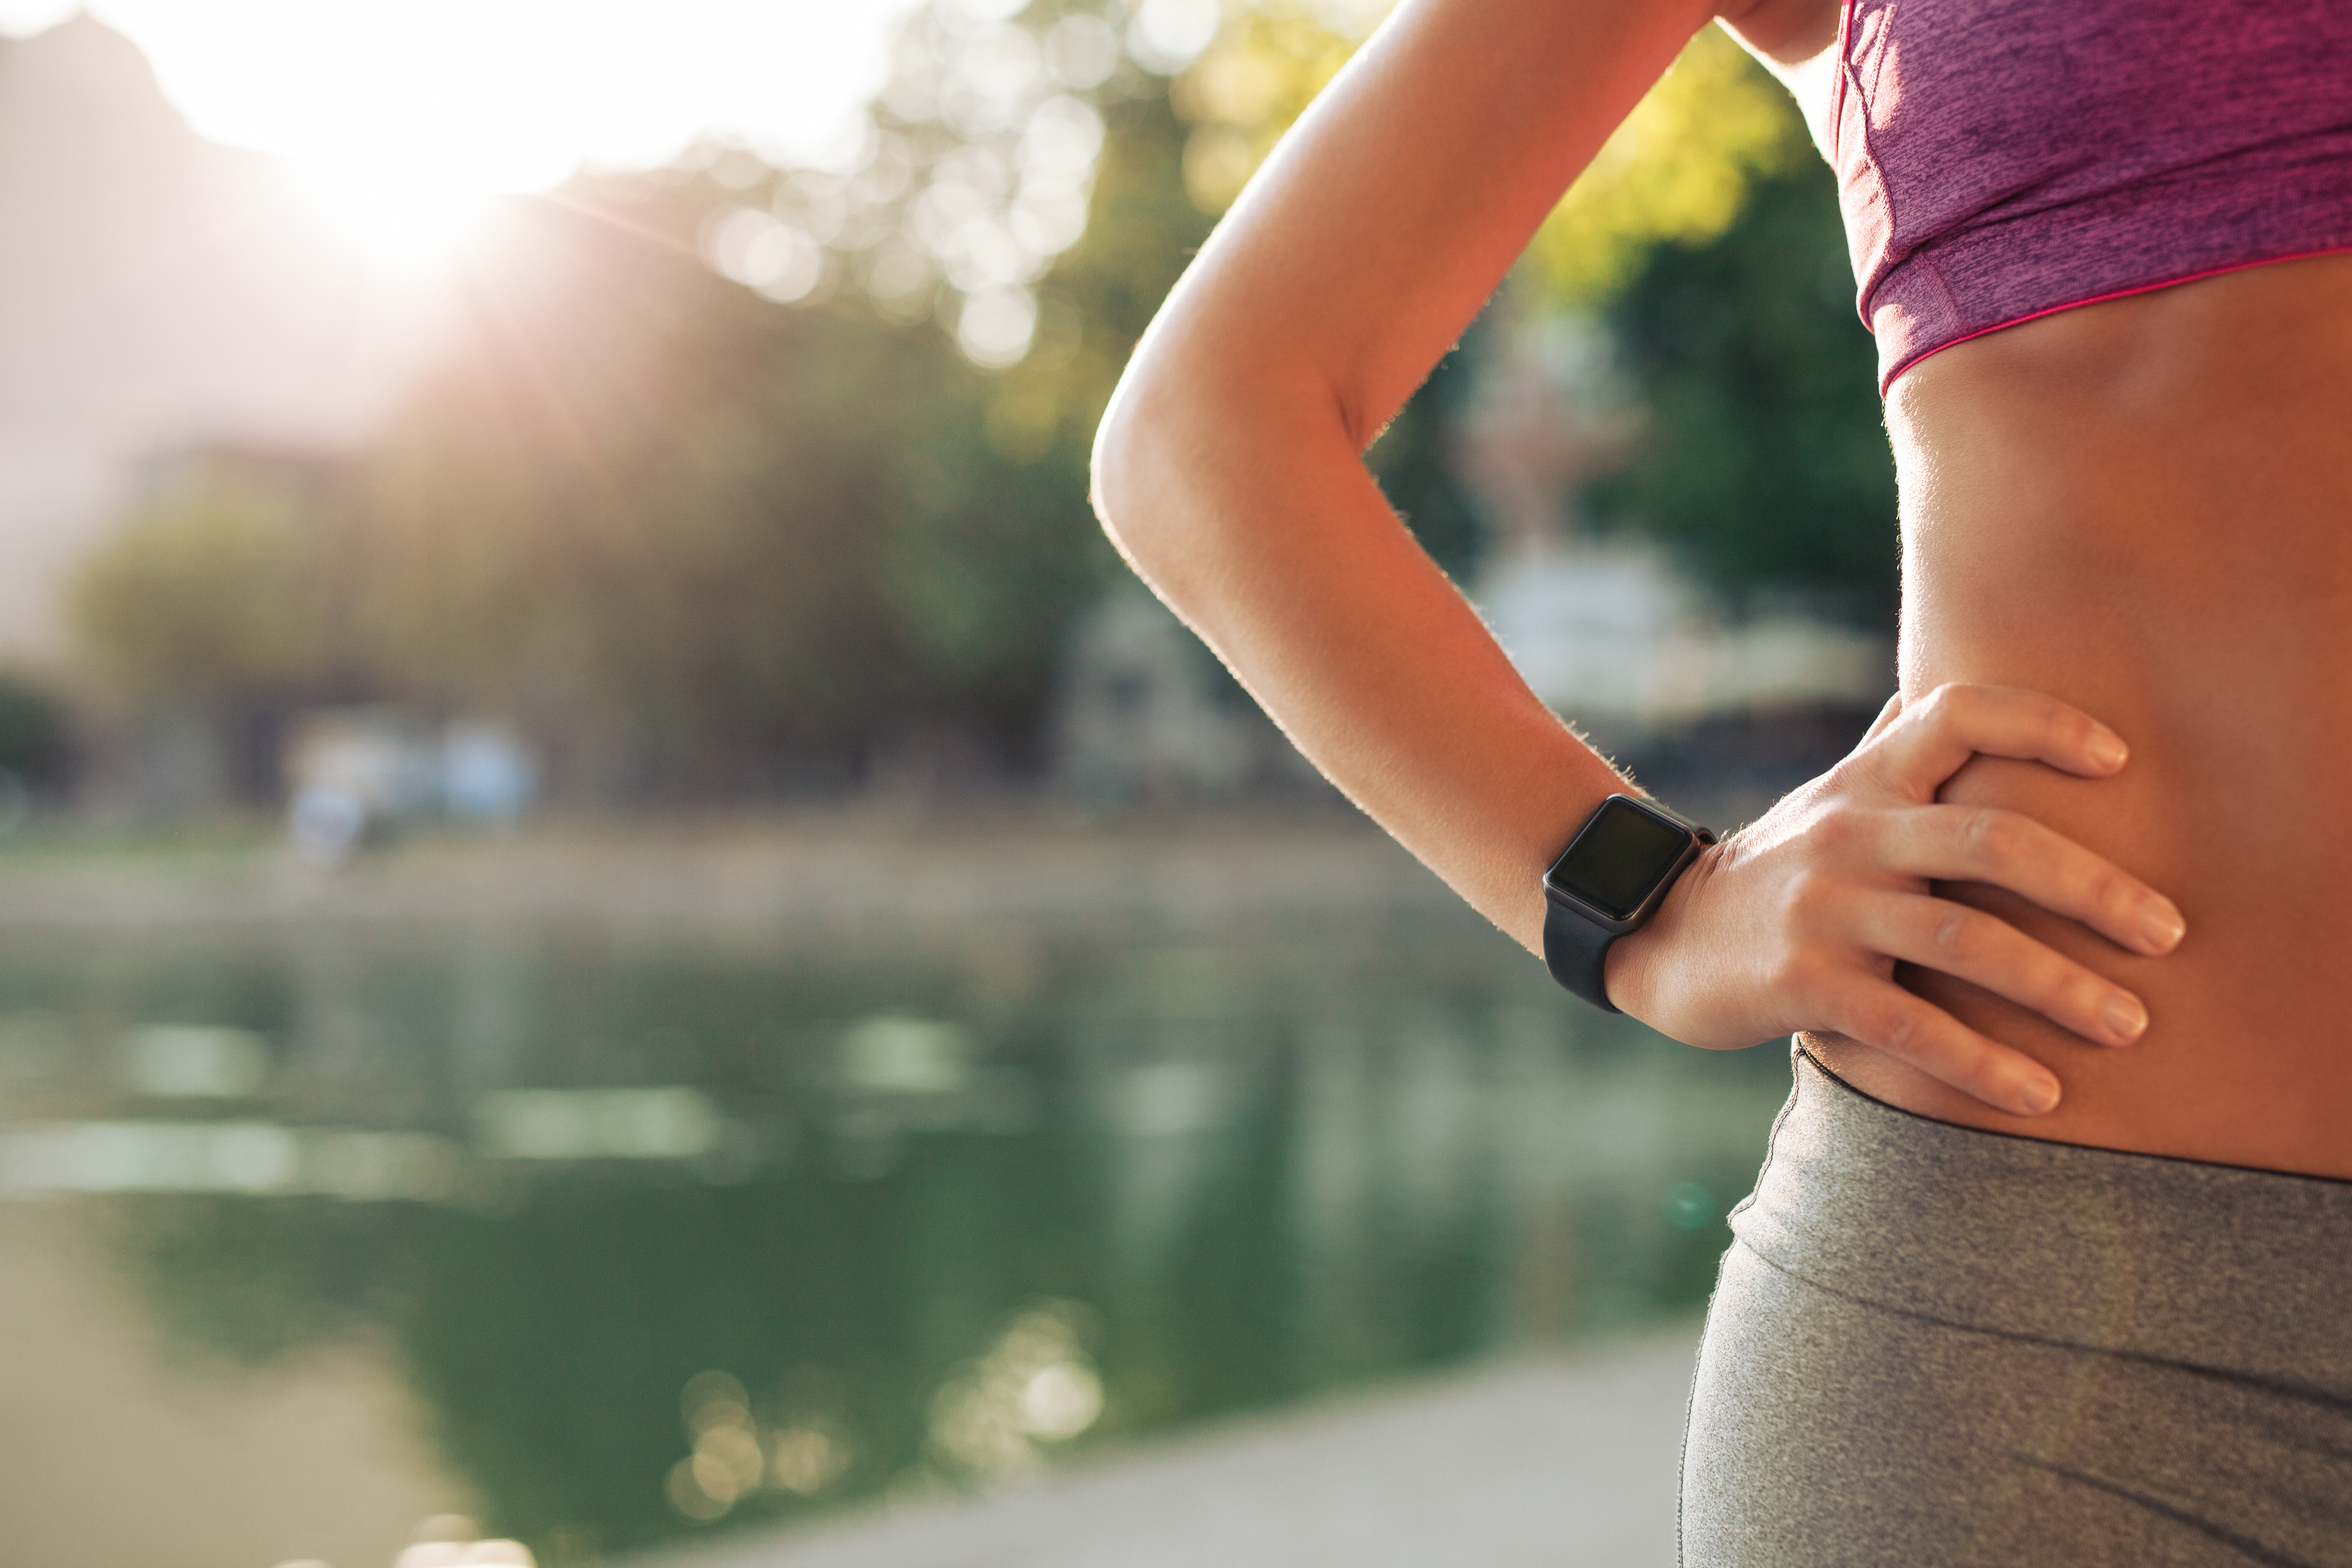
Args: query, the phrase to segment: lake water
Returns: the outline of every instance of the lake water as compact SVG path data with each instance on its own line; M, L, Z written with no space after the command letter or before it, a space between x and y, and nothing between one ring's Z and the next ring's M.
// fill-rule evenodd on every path
M1784 1053L1697 1054L1580 1007L1474 917L1426 913L1233 921L1162 939L1007 921L908 942L817 940L760 928L619 937L583 924L283 924L227 934L13 935L0 962L0 1306L17 1326L1 1357L0 1518L14 1562L387 1568L426 1512L462 1512L559 1564L844 1505L1003 1480L1114 1437L1694 1310L1787 1086Z

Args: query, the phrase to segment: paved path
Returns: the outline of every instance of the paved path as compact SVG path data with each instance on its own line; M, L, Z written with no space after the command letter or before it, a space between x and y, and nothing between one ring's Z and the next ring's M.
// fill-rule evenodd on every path
M1022 1490L989 1498L934 1502L761 1539L740 1540L661 1560L696 1568L1670 1568L1675 1560L1675 1473L1695 1331L1689 1327L1580 1355L1506 1364L1445 1383L1360 1396L1139 1445Z

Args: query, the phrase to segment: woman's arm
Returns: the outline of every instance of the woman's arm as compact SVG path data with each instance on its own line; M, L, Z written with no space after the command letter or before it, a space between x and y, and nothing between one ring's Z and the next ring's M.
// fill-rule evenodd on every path
M1373 816L1508 933L1537 946L1544 909L1535 876L1577 823L1622 781L1529 692L1473 611L1392 515L1360 456L1466 327L1565 187L1707 17L1704 2L1431 0L1399 11L1308 110L1188 270L1137 351L1097 438L1096 495L1108 526L1136 567L1213 647L1312 760Z
M1595 805L1624 783L1530 693L1472 610L1394 517L1361 462L1362 451L1473 318L1563 190L1709 15L1702 0L1410 0L1316 101L1203 248L1139 346L1097 437L1095 494L1107 526L1134 565L1204 638L1308 756L1362 807L1506 931L1539 952L1542 870ZM1842 858L1816 853L1823 828L1782 822L1772 854L1740 852L1744 833L1687 875L1654 926L1612 950L1610 993L1627 1010L1696 1045L1742 1046L1797 1027L1833 1028L1889 1049L2008 1109L2054 1104L2056 1082L2037 1062L1974 1034L1891 983L1897 956L1968 974L2100 1039L2116 1039L2104 1011L2124 993L2013 931L1948 963L1933 923L1958 907L1927 898L1925 880L1962 853L1932 791L1976 749L2031 756L2088 773L2120 766L2120 742L2070 709L2017 697L1939 703L1881 726L1873 746L1906 746L1903 763L1848 772L1846 785L1897 791L1904 846L1933 845L1932 866L1890 865L1834 795L1814 797ZM2000 882L2136 945L2145 890L2071 844L2038 871L1967 853L1975 879ZM1772 0L1750 30L1817 31L1821 5ZM1926 951L1889 926L1885 899L1928 929ZM1806 902L1837 909L1816 921L1790 921L1792 876ZM1915 802L1922 769L1954 759Z

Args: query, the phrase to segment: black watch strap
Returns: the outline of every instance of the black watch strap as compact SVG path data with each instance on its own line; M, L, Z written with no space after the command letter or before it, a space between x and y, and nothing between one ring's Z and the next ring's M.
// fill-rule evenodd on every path
M1621 1012L1606 995L1604 974L1605 957L1617 935L1548 898L1543 936L1545 960L1553 977L1563 987L1587 1002L1609 1013Z
M1544 950L1549 970L1559 985L1604 1012L1621 1012L1606 994L1605 962L1615 939L1641 928L1704 847L1717 841L1711 831L1648 799L1622 794L1607 797L1588 817L1544 875Z

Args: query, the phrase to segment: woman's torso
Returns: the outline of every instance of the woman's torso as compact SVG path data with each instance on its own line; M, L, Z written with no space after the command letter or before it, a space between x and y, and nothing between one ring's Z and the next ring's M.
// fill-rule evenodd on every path
M1902 978L1972 1026L2051 1065L2067 1090L2057 1111L2026 1123L1846 1041L1816 1042L1831 1068L1880 1099L1948 1121L2203 1160L2352 1177L2352 1032L2344 1016L2352 978L2352 256L2277 263L2047 317L1947 349L1897 378L1886 408L1901 481L1904 541L1902 689L1914 696L1948 680L2000 683L2047 691L2112 724L2133 748L2125 773L2105 782L2070 778L2041 765L1979 757L1946 785L1942 799L2021 809L2101 853L2177 900L2190 933L2173 955L2142 959L1996 889L1963 885L1945 892L1992 910L2142 995L2152 1017L2143 1039L2122 1050L2091 1045L1961 982L1921 972Z
M2228 67L2120 44L2082 12L1958 0L1910 11L1878 5L1848 38L1843 0L1776 0L1781 12L1819 12L1791 30L1843 49L1788 72L1843 180L1858 270L1869 289L1922 249L1927 258L1873 297L1881 334L1925 335L1886 355L1893 380L1886 411L1901 482L1904 549L1901 688L1915 697L1947 680L2027 686L2077 704L2126 736L2134 757L2120 777L2093 783L2035 765L1979 757L1948 784L1943 799L2022 810L2106 856L2179 902L2190 934L2173 955L2142 959L1994 889L1947 887L2139 993L2152 1015L2144 1038L2121 1050L2090 1045L2028 1012L1939 973L1898 976L1983 1032L2042 1058L2066 1085L2060 1109L2031 1122L2004 1115L1891 1058L1831 1036L1808 1041L1828 1066L1870 1094L1942 1120L2086 1143L2352 1178L2352 1037L2337 1020L2339 976L2352 969L2352 254L2284 259L1967 335L2001 318L2021 278L2061 305L2164 275L2167 221L2201 268L2214 258L2216 148L2235 147L2253 209L2302 149L2302 192L2352 176L2339 140L2352 114L2270 115L2258 95L2238 94L2234 132L2191 128L2145 205L2153 230L2116 203L2159 159L2142 155L2165 132L2143 82L2135 142L2118 147L2113 177L2096 143L2020 143L2036 113L2061 128L2083 118L2043 55L2073 49L2084 89L2116 111L2116 72L2160 72L2207 89ZM2339 242L2352 203L2328 196L2274 234L2253 224L2250 261ZM2250 72L2271 91L2295 78L2257 0L2236 0ZM1989 158L1945 163L1951 129L1903 121L1928 111L1974 125ZM2116 260L2116 237L2154 233L2158 253ZM2024 60L2049 79L1993 105ZM1952 302L1954 321L1920 315L1922 299ZM2019 33L2072 29L2021 51ZM2346 25L2327 22L2331 48L2346 47ZM1984 56L1928 61L1927 47Z

